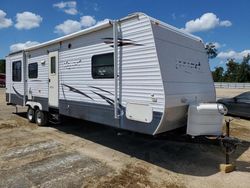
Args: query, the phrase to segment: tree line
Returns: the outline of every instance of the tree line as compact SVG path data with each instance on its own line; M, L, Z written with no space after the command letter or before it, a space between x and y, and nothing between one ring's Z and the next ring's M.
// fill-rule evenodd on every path
M215 67L215 70L211 72L214 80L214 82L250 82L250 63L249 65L250 58L250 54L249 54L245 56L241 62L236 62L236 60L232 58L227 61L225 70L223 67ZM209 60L210 59L212 59L216 57L218 53L218 52L213 43L208 43L205 48L207 52Z
M225 71L223 67L215 67L215 69L216 70L212 71L213 78L215 82L250 82L250 67L249 62L250 58L250 54L246 55L241 62L236 62L235 59L228 59L227 64L226 62L226 67Z
M0 73L5 73L5 60L4 59L0 59Z

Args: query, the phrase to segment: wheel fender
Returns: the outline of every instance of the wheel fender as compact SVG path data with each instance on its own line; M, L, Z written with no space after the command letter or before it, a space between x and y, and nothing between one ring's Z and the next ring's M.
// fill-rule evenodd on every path
M26 104L26 106L29 106L34 109L36 106L40 109L39 110L43 111L42 110L42 105L40 103L32 101L27 101Z

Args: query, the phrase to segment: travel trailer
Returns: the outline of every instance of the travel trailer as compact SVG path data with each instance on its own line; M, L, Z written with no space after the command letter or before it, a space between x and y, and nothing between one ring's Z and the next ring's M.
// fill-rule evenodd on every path
M188 124L188 134L194 135L211 134L221 134L222 116L219 112L224 110L223 106L216 104L215 89L208 62L208 57L203 43L201 39L146 15L142 13L134 13L118 20L110 20L80 31L9 54L6 58L6 100L8 104L28 106L27 116L29 121L34 122L40 125L45 125L51 117L55 118L61 115L69 116L128 130L153 135L178 128ZM192 131L194 126L198 127L198 132Z

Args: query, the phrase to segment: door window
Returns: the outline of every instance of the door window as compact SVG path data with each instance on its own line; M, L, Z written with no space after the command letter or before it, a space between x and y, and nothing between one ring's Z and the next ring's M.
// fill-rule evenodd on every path
M50 68L51 74L56 74L56 58L54 55L52 58L51 56L50 63Z
M15 82L21 82L21 78L22 72L21 74L22 70L21 65L21 61L14 61L12 64L12 80Z

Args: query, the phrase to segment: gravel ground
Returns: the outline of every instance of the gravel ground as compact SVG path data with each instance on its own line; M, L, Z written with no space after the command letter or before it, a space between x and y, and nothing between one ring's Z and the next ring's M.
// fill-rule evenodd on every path
M224 88L217 88L216 91L217 98L228 98L233 97L240 94L241 93L248 91L250 91L250 87L249 89L232 89L228 88L230 89Z
M52 124L47 127L39 127L34 124L28 123L25 117L25 108L20 108L18 114L13 114L16 108L5 105L5 99L4 90L0 88L0 187L96 187L200 187L249 187L250 183L250 121L239 119L233 121L232 130L233 135L243 140L243 143L231 157L231 161L236 164L237 170L227 175L218 171L219 164L224 162L224 156L219 145L215 142L210 142L202 140L194 141L187 141L180 131L166 134L154 137L113 129L106 126L91 123L74 119L66 119L64 123L60 125L54 125Z

